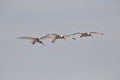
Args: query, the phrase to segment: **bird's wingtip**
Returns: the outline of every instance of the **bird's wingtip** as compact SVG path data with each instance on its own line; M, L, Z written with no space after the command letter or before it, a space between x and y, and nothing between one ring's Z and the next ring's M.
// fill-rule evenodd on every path
M20 37L15 38L18 39L20 39Z
M104 35L104 33L101 33L101 35Z

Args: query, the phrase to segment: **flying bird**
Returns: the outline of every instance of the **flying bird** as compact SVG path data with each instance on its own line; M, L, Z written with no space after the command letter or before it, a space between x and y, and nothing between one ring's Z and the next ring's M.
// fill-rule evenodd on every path
M65 37L61 35L54 33L50 34L46 34L45 36L40 37L40 40L51 39L53 40L50 42L54 43L57 39L65 39Z
M92 36L92 34L104 35L103 34L105 33L93 32L86 32L84 33L79 32L72 34L75 35L80 34L80 37L87 37Z
M44 44L39 38L27 37L19 37L16 39L22 39L31 40L33 45L34 44L37 42L37 43L41 43L43 46Z

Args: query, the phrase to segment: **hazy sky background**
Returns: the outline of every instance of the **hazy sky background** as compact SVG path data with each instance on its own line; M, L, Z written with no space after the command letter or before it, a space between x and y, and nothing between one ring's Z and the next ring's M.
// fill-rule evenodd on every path
M0 80L120 80L120 0L1 0L0 3L0 60ZM45 41L45 46L38 44L32 45L29 41L16 39L17 37L24 36L28 36L39 37L49 33L54 33L54 32L62 34L69 34L80 31L81 32L86 32L93 31L102 32L106 35L101 36L97 36L86 38L79 38L75 41L69 39L66 41L62 40L58 40L55 44L50 43L50 41Z

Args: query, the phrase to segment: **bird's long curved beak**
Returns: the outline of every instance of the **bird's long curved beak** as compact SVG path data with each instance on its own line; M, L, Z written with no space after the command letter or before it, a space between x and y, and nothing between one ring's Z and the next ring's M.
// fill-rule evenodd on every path
M61 38L64 39L66 42L66 38L65 37Z
M44 46L45 46L43 42L40 43Z
M67 38L63 37L64 40L67 40L65 39Z
M44 46L45 46L43 42L41 41L38 42L40 43Z

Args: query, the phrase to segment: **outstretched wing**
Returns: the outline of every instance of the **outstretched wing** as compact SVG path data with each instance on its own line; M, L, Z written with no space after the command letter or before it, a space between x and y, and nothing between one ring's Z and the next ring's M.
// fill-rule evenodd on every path
M98 34L103 35L105 33L93 32L87 32L79 33L81 32L77 32L70 35L74 35L83 34L89 33L90 34Z
M71 38L72 35L62 35L66 38Z
M98 34L103 35L105 33L93 32L88 32L91 34Z
M74 36L72 35L79 35L83 33L77 32L70 35Z
M69 34L67 35L63 35L64 38L73 38L71 39L75 40L77 39L72 36L75 34Z
M19 37L16 39L23 39L30 40L34 40L36 38L30 37Z
M44 36L40 37L40 40L51 39L55 39L56 35L57 34L47 34Z

